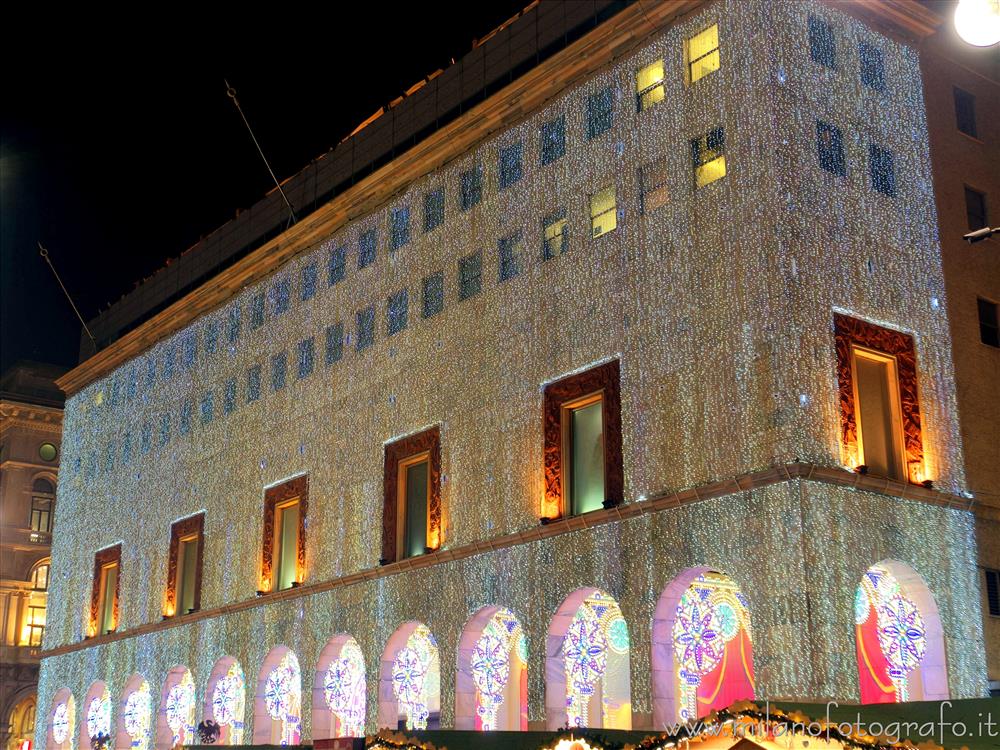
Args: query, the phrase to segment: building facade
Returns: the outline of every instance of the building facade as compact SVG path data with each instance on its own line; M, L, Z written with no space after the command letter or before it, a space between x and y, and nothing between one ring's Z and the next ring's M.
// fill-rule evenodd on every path
M63 395L53 382L65 370L35 363L19 363L3 374L0 384L0 613L0 707L3 719L2 747L12 749L33 741L37 711L36 693L40 655L46 621L47 594L61 433Z
M824 3L741 2L633 4L544 62L62 378L68 394L51 603L40 686L39 744L63 749L105 734L122 750L191 742L197 721L214 719L225 742L294 743L397 726L462 728L659 727L747 697L882 701L977 697L987 690L974 515L969 509L919 53L912 39L933 31L919 11L857 18Z

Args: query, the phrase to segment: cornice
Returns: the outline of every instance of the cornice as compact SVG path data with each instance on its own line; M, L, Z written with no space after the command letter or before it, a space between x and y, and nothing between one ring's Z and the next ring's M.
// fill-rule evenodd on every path
M14 426L18 426L51 431L53 429L61 431L63 416L63 410L55 407L50 407L5 399L0 401L0 430L6 430Z

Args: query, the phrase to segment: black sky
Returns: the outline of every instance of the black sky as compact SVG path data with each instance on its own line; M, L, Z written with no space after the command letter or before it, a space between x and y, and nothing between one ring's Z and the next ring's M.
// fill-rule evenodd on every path
M0 370L23 358L72 366L77 360L80 326L38 251L37 241L46 245L71 294L87 319L205 235L263 196L273 185L223 87L228 77L279 179L286 178L337 143L360 122L425 75L467 52L472 42L521 9L528 0L492 0L487 3L351 3L246 5L211 19L194 8L168 16L129 17L93 10L71 17L47 3L32 17L5 16L4 42L0 45L0 355Z

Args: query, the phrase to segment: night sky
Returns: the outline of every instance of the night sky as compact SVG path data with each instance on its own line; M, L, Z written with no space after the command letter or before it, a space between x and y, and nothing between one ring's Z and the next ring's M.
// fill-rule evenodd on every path
M487 3L435 4L332 3L303 9L279 3L258 14L247 5L228 19L209 19L194 11L165 18L101 17L92 9L74 17L43 5L48 16L5 18L5 39L0 48L0 183L2 370L21 358L72 366L78 359L80 325L37 249L38 240L45 246L85 319L90 319L155 270L263 196L273 184L222 84L225 77L236 88L240 102L279 179L287 178L340 141L362 121L422 77L468 52L473 41L522 9L528 0L491 0Z

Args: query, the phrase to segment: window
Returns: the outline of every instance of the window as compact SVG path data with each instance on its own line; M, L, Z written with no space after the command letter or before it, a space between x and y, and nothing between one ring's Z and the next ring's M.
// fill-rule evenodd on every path
M210 321L206 326L204 339L205 343L205 353L209 355L213 354L217 351L219 332L219 325L217 321Z
M265 301L263 293L257 293L251 298L250 307L250 327L252 331L259 328L264 324L265 308Z
M160 421L158 443L161 448L169 443L170 437L171 419L168 413L161 414Z
M179 430L182 435L186 435L190 433L192 424L193 404L191 400L186 400L182 403L179 424ZM144 454L149 451L145 441L143 440L142 451Z
M968 230L973 231L989 226L986 205L986 200L984 194L967 186L964 188L967 216Z
M543 166L551 163L561 158L565 153L565 115L560 116L542 125L540 131L540 161Z
M424 200L424 217L423 230L425 233L431 231L444 222L444 216L445 198L444 187L425 193Z
M988 611L990 616L1000 617L1000 571L987 569L985 570L986 584L986 591L988 603Z
M265 491L264 532L261 583L263 592L284 590L302 583L305 567L305 519L308 503L308 476L300 476Z
M318 272L318 268L316 262L311 262L302 267L301 271L300 288L300 300L307 301L314 297L316 291Z
M885 91L885 76L883 54L879 48L865 42L860 42L858 47L860 70L860 79L862 84L878 91Z
M377 232L375 228L371 228L362 233L359 238L358 259L358 268L362 269L371 265L375 262L377 253Z
M808 31L811 60L834 69L836 68L836 43L831 25L826 21L810 13L808 17Z
M619 362L615 360L549 384L544 389L544 441L545 503L541 516L548 519L578 514L619 504L622 500L623 486L619 376Z
M89 635L102 635L114 631L117 627L119 603L121 544L98 552L95 556L95 560L90 618L91 622Z
M182 339L183 364L186 369L190 369L195 363L197 352L197 334L194 332L190 332ZM148 380L151 385L155 380L155 362L152 358L148 361L149 367Z
M957 87L953 88L957 129L961 132L974 138L977 138L977 130L975 108L975 96Z
M315 357L315 346L314 339L310 337L299 342L298 347L297 376L300 380L305 378L312 374L314 369Z
M894 198L896 194L896 183L894 169L894 154L889 150L873 144L869 148L869 169L872 189Z
M440 271L423 279L422 290L422 317L426 319L434 316L443 310L444 300L444 274Z
M346 267L346 260L347 250L346 246L340 246L331 249L328 259L328 286L332 286L345 279Z
M357 332L356 349L359 352L372 346L374 341L375 319L375 310L373 305L356 312L356 328Z
M896 370L894 358L879 352L854 346L854 374L857 392L859 444L863 462L871 473L899 480L903 476L902 461L900 412Z
M693 163L696 188L702 188L724 177L726 173L726 162L724 153L725 143L724 129L718 126L701 137L691 141Z
M46 605L29 605L28 610L26 624L28 631L28 637L27 646L36 648L42 645L46 619Z
M667 184L668 174L666 160L662 158L648 163L640 167L640 211L644 214L669 203L669 196Z
M977 303L981 342L993 347L1000 347L1000 330L998 330L998 307L996 303L981 298L977 298Z
M636 86L637 108L639 112L645 111L665 99L664 76L664 63L661 59L639 69L636 74Z
M223 412L224 416L227 416L236 410L237 383L235 378L230 378L227 382L224 389Z
M592 195L590 199L590 210L592 233L592 237L598 237L613 231L617 225L616 196L614 186L609 186Z
M32 500L30 522L31 531L37 534L50 534L52 527L52 513L55 497L54 486L46 478L39 478L34 480L32 487ZM36 538L33 533L32 539Z
M522 167L523 151L522 141L500 148L498 163L499 179L499 189L503 190L519 181L522 177L523 171Z
M611 128L613 121L613 103L612 90L610 86L588 95L586 106L586 132L588 140L596 138Z
M481 290L481 276L482 258L481 251L459 259L459 297L460 301L468 299L478 294Z
M567 222L565 210L559 210L542 220L543 236L543 260L548 260L566 252L568 248L568 239Z
M819 164L825 170L841 177L846 176L846 162L841 131L837 126L817 120L816 125L816 139Z
M504 282L520 274L523 270L524 252L522 236L518 233L498 240L498 260L499 282Z
M694 83L719 69L720 63L718 24L714 24L687 40L686 45L686 55L688 82Z
M438 548L441 542L440 465L440 428L434 427L428 430L385 445L383 529L383 564L420 555Z
M50 563L47 558L46 561L36 564L31 573L31 581L33 590L40 591L46 591L48 587L48 580L50 569Z
M467 211L480 202L482 197L482 169L478 165L472 169L461 173L460 178L461 187L460 198L460 207L462 211Z
M164 354L163 362L161 372L163 382L168 382L172 379L175 370L176 352L176 348L172 345L168 346Z
M408 205L391 210L390 215L390 250L394 251L409 242L410 234L410 214Z
M325 365L329 366L341 360L343 355L344 331L343 322L338 323L327 327L325 333Z
M291 279L287 276L277 280L271 288L271 294L272 312L275 317L279 316L285 313L290 307L291 289Z
M212 391L207 391L202 397L200 404L200 409L201 423L205 425L211 422L214 417L214 400Z
M230 308L228 316L227 327L227 341L231 344L235 344L239 337L241 326L241 310L238 304Z
M203 550L204 514L201 513L172 523L168 563L168 580L164 614L168 616L187 614L200 608Z
M287 370L287 355L284 351L271 356L271 390L277 392L285 387Z
M247 403L252 403L258 400L261 394L262 376L262 368L259 363L250 367L247 372Z
M387 332L390 337L403 330L407 327L408 317L408 291L404 289L389 297L387 305Z

